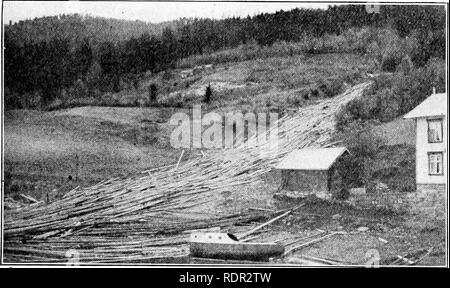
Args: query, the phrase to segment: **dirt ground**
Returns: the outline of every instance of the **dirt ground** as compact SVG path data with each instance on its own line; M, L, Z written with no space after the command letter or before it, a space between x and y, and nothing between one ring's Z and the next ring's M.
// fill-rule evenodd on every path
M445 266L445 225L434 223L423 228L411 227L407 215L383 215L369 211L361 211L364 216L355 216L355 211L350 208L341 207L337 209L333 207L333 212L341 212L333 215L340 215L340 219L334 219L319 203L311 204L285 219L275 226L268 234L281 235L276 231L282 231L298 237L305 237L324 231L330 232L339 231L345 233L335 235L322 241L290 254L282 260L287 263L293 258L300 258L304 255L330 260L352 265L367 265L371 263L378 263L383 266L389 263L399 255L403 256L416 250L433 248L433 252L417 265L426 266ZM259 239L259 241L270 240L270 236L266 236ZM357 228L368 228L367 231L361 232Z
M420 219L415 219L410 215L399 215L389 211L371 210L359 210L340 203L331 203L319 200L306 203L307 205L285 220L281 225L290 227L289 231L296 231L303 233L314 230L335 231L341 231L346 234L339 234L301 250L293 253L292 256L306 255L324 259L335 260L349 264L365 265L376 261L382 265L389 263L391 259L415 250L433 248L432 254L423 260L419 265L430 265L434 266L445 265L445 223L440 223L432 220ZM362 232L358 229L367 230Z
M268 213L305 204L301 208L284 218L279 220L255 233L251 242L277 242L283 244L292 240L305 238L299 244L306 242L315 238L307 238L322 233L343 232L287 255L281 259L274 259L276 264L297 264L304 255L325 259L338 261L345 264L365 266L371 263L383 265L389 263L399 255L403 256L416 250L433 248L433 252L418 264L425 266L443 266L446 262L446 246L445 242L446 228L444 221L385 210L375 209L359 209L344 202L323 200L315 197L294 199L274 196L277 191L277 183L272 175L263 177L261 182L237 188L217 196L216 203L220 203L212 209L217 213L225 211L235 213L243 209L267 209ZM249 226L231 228L228 232L237 234L245 232L269 219L256 223L249 223ZM286 246L286 250L294 246ZM302 265L306 264L301 260Z

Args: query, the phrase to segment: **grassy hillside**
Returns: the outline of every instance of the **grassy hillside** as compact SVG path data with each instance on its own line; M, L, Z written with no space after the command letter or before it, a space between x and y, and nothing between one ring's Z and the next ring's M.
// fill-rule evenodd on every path
M167 125L159 123L166 121L164 109L136 108L82 107L74 109L51 112L41 112L22 110L12 110L5 113L4 145L5 192L7 196L19 198L19 194L23 193L46 201L62 195L77 186L89 186L108 178L124 176L152 168L176 163L181 152L170 148L167 139L169 134ZM187 159L191 156L188 150L183 160Z
M339 54L299 55L250 60L235 62L228 62L216 65L209 71L202 71L186 78L181 77L182 68L169 70L160 73L148 74L141 79L135 86L130 86L119 93L106 93L97 97L72 98L69 96L55 100L50 109L88 105L107 106L145 106L187 108L195 104L202 104L205 109L232 109L236 108L254 111L267 111L272 110L283 111L287 108L299 107L325 97L331 97L341 92L347 87L368 78L366 73L373 70L373 62L365 57L358 55L347 53ZM205 91L209 84L212 89L211 103L205 103L204 99ZM156 88L157 100L151 102L149 88L153 84Z
M384 143L389 146L396 145L409 145L414 146L416 142L416 132L415 121L410 119L404 119L401 117L389 122L378 125L376 125L373 129L374 134L382 138Z

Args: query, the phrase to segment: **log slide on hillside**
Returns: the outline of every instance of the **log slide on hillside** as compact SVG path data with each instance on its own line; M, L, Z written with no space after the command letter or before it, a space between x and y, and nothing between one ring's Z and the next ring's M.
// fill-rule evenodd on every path
M369 82L354 86L342 94L322 101L317 104L299 109L294 115L280 118L278 124L279 137L277 146L269 140L256 146L242 143L236 148L206 153L204 157L195 158L180 164L175 171L170 167L127 178L113 178L86 188L77 188L67 193L64 197L46 205L41 204L30 207L5 211L4 234L4 262L67 262L75 257L76 261L93 263L151 262L162 257L175 258L189 254L187 235L182 231L214 227L229 227L236 224L254 221L268 216L267 212L243 210L241 213L220 215L203 213L202 206L211 201L213 195L232 188L251 184L262 180L260 176L271 170L274 164L293 149L330 146L332 134L334 130L334 115L343 105L360 96L371 83ZM256 137L248 139L248 142L256 141Z

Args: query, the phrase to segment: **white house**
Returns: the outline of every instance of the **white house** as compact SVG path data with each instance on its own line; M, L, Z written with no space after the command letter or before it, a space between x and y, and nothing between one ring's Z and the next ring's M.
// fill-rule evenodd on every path
M407 119L415 119L416 123L416 182L418 191L426 191L433 190L446 191L446 179L448 178L447 151L447 96L446 92L437 94L433 92L433 94L411 111L403 117Z

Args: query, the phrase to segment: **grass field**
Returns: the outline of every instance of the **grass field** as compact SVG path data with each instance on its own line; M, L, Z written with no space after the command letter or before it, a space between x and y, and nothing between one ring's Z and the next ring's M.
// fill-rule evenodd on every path
M160 123L165 109L141 108L82 107L73 109L48 112L17 110L9 111L5 114L4 141L5 195L16 197L21 193L45 200L51 200L77 186L87 186L108 178L123 176L156 167L176 163L180 152L169 147L167 137L167 127ZM187 159L191 155L187 153L183 156Z

